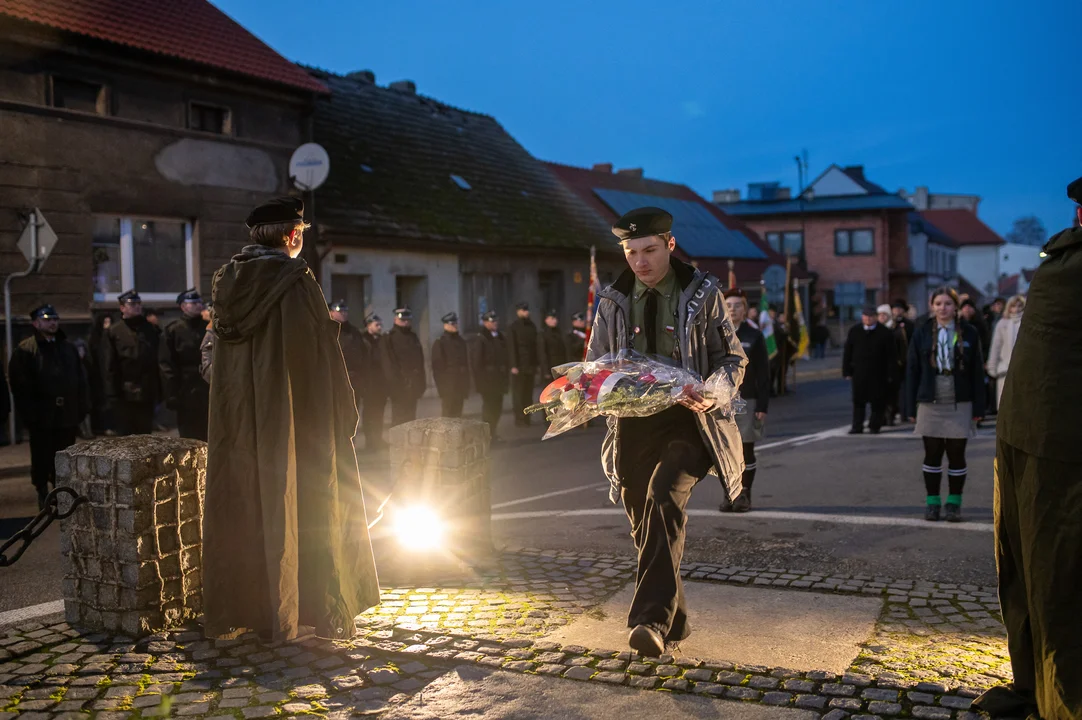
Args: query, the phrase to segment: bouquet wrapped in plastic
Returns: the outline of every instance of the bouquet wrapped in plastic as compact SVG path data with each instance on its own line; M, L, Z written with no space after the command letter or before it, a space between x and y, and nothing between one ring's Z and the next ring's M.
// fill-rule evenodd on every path
M551 369L555 380L541 392L540 402L525 409L525 413L545 411L550 426L543 439L548 439L572 429L598 416L639 417L654 415L680 402L693 391L714 404L710 411L730 415L745 411L745 402L739 397L739 389L732 385L724 371L718 371L704 381L695 373L631 351L621 351L590 361L564 364Z

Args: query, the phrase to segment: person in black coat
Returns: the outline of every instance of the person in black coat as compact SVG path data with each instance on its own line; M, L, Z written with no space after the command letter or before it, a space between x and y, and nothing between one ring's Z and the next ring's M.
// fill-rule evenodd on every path
M30 314L35 333L21 342L15 350L10 361L9 370L17 412L30 433L31 479L37 492L39 509L43 509L46 495L55 483L55 454L75 443L78 427L90 411L90 390L78 352L59 328L59 317L52 305L42 305Z
M751 509L751 493L757 470L757 461L754 444L763 437L770 394L770 363L763 334L746 322L748 303L745 293L736 287L724 292L725 302L731 319L736 329L736 334L748 359L739 393L748 405L745 412L737 415L737 425L740 431L745 463L745 469L741 479L742 487L740 495L730 504L726 502L721 505L721 511L746 512Z
M507 393L510 382L510 350L508 341L499 330L498 318L495 312L489 311L482 316L483 329L475 340L470 356L475 386L482 397L482 420L489 424L491 440L495 442L499 439L497 428L503 405L503 397Z
M392 426L413 421L416 417L417 402L425 391L427 382L423 350L420 340L412 330L412 311L404 306L395 310L395 324L391 331L381 342L381 358L384 376L391 402L392 414Z
M95 315L92 329L88 339L88 354L86 360L88 368L88 382L90 387L92 408L91 413L91 425L92 433L96 436L102 436L114 430L106 402L102 369L105 343L105 334L115 320L111 314Z
M569 362L568 349L565 339L558 326L559 322L556 310L549 310L546 314L538 343L539 355L540 381L543 386L548 384L552 380L551 368L565 364Z
M182 318L170 323L162 333L159 351L159 360L165 404L167 408L176 412L179 437L206 441L208 434L209 406L209 386L200 373L201 345L207 330L207 324L203 317L204 304L198 291L193 288L178 295L177 302L183 314Z
M130 290L119 297L122 320L111 324L104 337L102 368L104 391L107 405L111 410L118 436L153 433L155 408L161 397L159 365L159 348L160 332L143 315L141 298L135 290Z
M855 325L849 332L844 349L842 371L844 377L852 380L853 420L850 435L863 433L866 405L871 404L869 428L873 434L879 432L884 421L884 412L889 390L897 372L897 350L893 333L879 322L875 306L867 306L862 311L862 325Z
M383 425L388 397L382 366L382 322L379 316L373 313L365 317L365 330L361 335L361 369L359 373L359 385L354 388L362 399L361 425L365 440L364 452L373 452L386 447L382 437Z
M458 329L459 321L456 313L452 312L442 316L444 332L433 344L431 356L431 365L436 386L441 399L442 417L457 418L462 417L463 404L469 392L470 380L470 369L467 343L461 336Z
M516 307L518 318L509 328L509 344L512 380L512 408L516 425L526 426L530 425L530 417L524 414L524 409L532 403L539 358L537 327L530 318L528 303L519 303Z
M572 328L566 337L567 351L569 362L580 362L584 360L585 356L586 328L586 321L585 314L580 311L572 315Z
M330 303L328 307L330 318L340 324L339 342L357 405L361 404L361 388L363 384L365 348L363 344L362 332L349 322L349 306L344 300L338 300Z

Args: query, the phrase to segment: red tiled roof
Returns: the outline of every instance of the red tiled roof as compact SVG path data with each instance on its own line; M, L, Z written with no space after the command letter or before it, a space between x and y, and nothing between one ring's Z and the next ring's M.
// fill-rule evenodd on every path
M0 0L0 16L5 16L158 54L173 57L232 72L318 93L326 93L327 89L305 71L279 54L206 0Z
M1002 245L1006 241L980 220L972 211L962 209L923 210L920 215L932 223L935 227L954 240L961 246L988 245Z

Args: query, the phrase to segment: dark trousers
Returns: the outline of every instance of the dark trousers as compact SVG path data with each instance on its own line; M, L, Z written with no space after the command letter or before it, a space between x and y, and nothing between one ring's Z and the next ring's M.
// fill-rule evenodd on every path
M31 457L31 480L37 490L40 505L51 486L55 486L55 457L56 453L74 444L76 439L77 428L64 428L60 429L43 428L39 429L31 429L29 442Z
M449 393L441 395L441 402L442 416L450 418L462 418L465 396L459 393Z
M179 437L200 440L206 442L208 438L208 431L209 409L204 407L196 408L177 408L177 424Z
M862 433L864 425L865 419L866 404L871 404L871 415L868 420L869 428L872 432L878 432L882 427L884 420L886 403L882 398L868 403L854 403L853 410L852 430Z
M114 413L113 417L116 431L119 436L127 436L141 434L150 434L154 431L153 424L155 412L155 403L140 403L120 401L114 405Z
M635 593L628 616L628 628L643 624L652 626L668 641L684 640L690 633L680 567L685 544L687 516L685 509L693 488L709 471L711 461L698 430L693 413L682 407L675 407L648 418L628 418L620 420L618 453L622 482L621 497L629 520L638 558Z
M498 436L497 427L502 412L504 397L504 393L486 393L482 395L482 420L488 424L490 429L490 437L495 440Z
M411 395L391 395L392 427L415 420L418 397Z
M996 557L999 582L999 594L1016 690L1034 692L1042 720L1076 720L1082 717L1082 616L1078 611L1082 588L1082 490L1082 464L1060 462L1032 456L999 439L996 453L994 510Z
M362 430L365 438L365 450L369 451L377 449L383 445L382 433L386 406L388 397L384 394L368 394L363 397L363 405L361 415Z
M530 425L530 417L524 414L524 409L533 403L534 386L536 373L532 370L526 370L520 369L519 375L511 375L512 393L512 409L515 425Z

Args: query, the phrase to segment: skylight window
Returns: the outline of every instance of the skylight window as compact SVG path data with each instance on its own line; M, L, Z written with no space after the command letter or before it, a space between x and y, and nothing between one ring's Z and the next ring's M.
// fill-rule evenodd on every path
M453 174L449 176L453 182L459 187L464 190L470 190L471 188L470 184L462 177L458 175Z
M374 169L370 166L366 164L361 164L360 168L363 172L368 173L372 173Z

